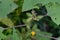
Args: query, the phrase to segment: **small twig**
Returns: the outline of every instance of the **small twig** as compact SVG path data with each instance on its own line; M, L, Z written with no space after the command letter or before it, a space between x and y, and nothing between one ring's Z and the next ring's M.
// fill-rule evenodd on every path
M19 25L18 26L14 26L15 28L18 27L22 27L27 25Z
M48 36L49 35L39 34L40 36L53 39L57 40L57 38ZM19 26L14 26L15 28L20 27L27 26L25 25L17 25ZM9 28L2 28L3 30L7 30ZM12 26L12 28L13 28L13 27ZM37 34L38 34L38 33L37 32Z
M17 25L19 26L14 26L10 28L16 27L14 28L26 26L27 25ZM2 30L7 30L9 28L2 28Z

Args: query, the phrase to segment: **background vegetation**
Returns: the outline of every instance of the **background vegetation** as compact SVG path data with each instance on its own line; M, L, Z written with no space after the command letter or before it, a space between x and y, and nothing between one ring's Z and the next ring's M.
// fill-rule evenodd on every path
M60 40L60 0L0 0L0 40Z

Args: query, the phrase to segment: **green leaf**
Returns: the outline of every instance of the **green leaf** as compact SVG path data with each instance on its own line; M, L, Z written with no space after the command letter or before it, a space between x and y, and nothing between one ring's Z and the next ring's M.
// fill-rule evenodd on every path
M30 29L31 23L33 20L32 21L33 15L31 13L27 13L25 14L29 17L27 19L23 19L23 21L26 25L28 29L29 27Z
M28 11L26 10L32 9L33 5L34 6L36 2L35 1L37 0L32 1L34 0L24 0L23 7L22 6L22 11Z
M36 20L38 21L44 17L40 15L36 17L38 18Z
M25 14L29 17L30 17L34 16L30 13L27 13Z
M17 33L15 28L13 28L13 32L12 39L15 40L22 40L22 36L20 34L20 37Z
M0 0L0 18L4 18L8 16L6 15L11 12L18 7L13 1L14 0Z
M1 22L9 27L13 27L14 25L14 23L8 18L0 18L0 22Z
M2 32L3 32L3 28L1 26L0 29L0 40L3 39L7 38L6 37Z
M48 32L39 31L41 32L37 32L36 35L36 39L39 40L49 40L51 39L46 37L48 36L51 37L53 35L50 33L46 33Z
M39 31L39 32L41 31L37 28L37 24L34 24L32 30L35 31Z
M23 7L22 6L22 11L26 11L32 9L33 9L36 4L40 4L44 5L50 2L59 2L60 0L24 0Z
M58 2L52 2L54 3L51 2L46 5L46 6L48 13L48 14L57 25L59 25L60 23L60 10L59 12L60 8L60 3Z

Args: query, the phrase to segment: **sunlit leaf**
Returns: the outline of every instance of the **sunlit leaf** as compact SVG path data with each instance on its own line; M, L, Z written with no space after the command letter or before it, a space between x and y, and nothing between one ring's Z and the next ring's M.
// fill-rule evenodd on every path
M57 25L59 25L60 23L60 10L59 12L60 8L60 3L57 2L57 5L54 1L54 3L52 3L52 6L51 4L49 8L49 4L47 5L46 6L48 13L48 14ZM59 5L58 6L58 4L59 4Z
M38 15L36 20L38 21L44 17L42 16L39 15L39 17Z
M60 0L24 0L23 7L22 6L22 11L26 11L34 8L35 5L40 3L40 4L44 5L50 2L59 2Z
M3 18L7 17L7 13L8 14L18 7L13 1L14 0L0 0L0 19L2 17Z
M8 18L0 18L0 22L1 22L7 26L12 27L14 26L14 23Z

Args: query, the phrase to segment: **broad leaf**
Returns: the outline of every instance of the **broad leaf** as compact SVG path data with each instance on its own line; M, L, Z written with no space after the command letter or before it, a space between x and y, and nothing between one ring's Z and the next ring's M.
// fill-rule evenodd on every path
M14 23L8 18L0 18L0 22L1 22L7 26L12 27L14 26Z
M58 1L59 3L60 0L24 0L23 7L22 6L22 11L26 11L34 8L35 5L41 3L44 5L50 2L54 2Z
M51 2L46 5L46 6L48 13L48 14L57 25L59 25L60 23L60 3L58 2L52 2L54 3Z
M0 0L0 19L1 17L4 18L8 15L7 14L11 12L18 7L13 1L14 0Z

